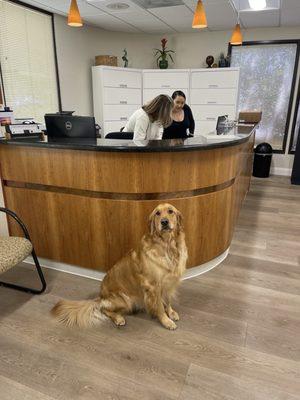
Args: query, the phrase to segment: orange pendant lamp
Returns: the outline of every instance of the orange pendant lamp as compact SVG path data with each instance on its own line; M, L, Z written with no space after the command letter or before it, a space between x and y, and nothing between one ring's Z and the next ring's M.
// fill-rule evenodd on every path
M68 25L74 27L79 27L83 26L82 20L80 14L76 0L71 0L71 2L68 17Z
M232 0L230 0L230 3L235 13L237 13L237 22L234 30L231 37L230 44L233 45L242 45L243 39L241 31L239 15L240 11L240 0L239 1L238 6L238 10Z
M242 45L243 39L241 31L241 28L239 22L236 25L231 38L230 43L232 45Z
M192 26L194 28L202 29L207 27L207 20L205 11L204 6L202 0L198 0L197 6L195 11Z

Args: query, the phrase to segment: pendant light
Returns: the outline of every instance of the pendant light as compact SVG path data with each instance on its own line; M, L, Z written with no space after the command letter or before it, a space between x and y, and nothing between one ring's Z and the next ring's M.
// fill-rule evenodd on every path
M207 22L206 15L204 7L202 0L198 0L198 1L194 15L194 17L192 25L193 28L200 28L200 29L208 27L207 26Z
M237 23L233 32L232 35L230 42L231 45L242 45L243 39L241 31L239 16L239 9L237 12ZM234 9L236 12L235 6Z
M71 0L71 2L68 17L68 25L74 27L80 27L83 25L82 21L76 0Z

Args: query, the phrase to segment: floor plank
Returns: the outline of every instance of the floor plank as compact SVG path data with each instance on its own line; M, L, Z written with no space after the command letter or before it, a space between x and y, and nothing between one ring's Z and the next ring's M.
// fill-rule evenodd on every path
M49 315L49 311L59 298L84 299L96 297L99 291L99 282L46 269L45 273L48 284L47 292L39 297L0 287L0 398L4 400L71 400L135 400L139 399L152 400L295 400L300 398L300 187L290 185L287 177L272 177L268 179L253 179L237 225L228 258L218 267L206 274L182 283L175 306L181 317L176 331L170 333L144 313L128 317L126 327L116 329L109 320L97 327L86 330L70 330L57 324ZM23 264L0 277L31 286L37 281L32 267Z

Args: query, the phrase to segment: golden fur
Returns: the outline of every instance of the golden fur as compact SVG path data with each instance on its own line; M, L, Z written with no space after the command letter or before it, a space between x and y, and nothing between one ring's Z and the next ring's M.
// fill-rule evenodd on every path
M172 309L171 302L186 267L187 251L182 224L182 216L176 208L169 204L161 204L153 210L149 218L149 232L142 239L137 249L131 251L108 271L101 285L101 292L98 299L83 301L70 301L62 300L56 304L52 310L52 314L60 321L69 326L77 325L82 327L91 326L107 316L117 325L125 325L125 316L139 310L145 309L148 313L157 318L166 329L176 329L175 321L180 320L177 312Z

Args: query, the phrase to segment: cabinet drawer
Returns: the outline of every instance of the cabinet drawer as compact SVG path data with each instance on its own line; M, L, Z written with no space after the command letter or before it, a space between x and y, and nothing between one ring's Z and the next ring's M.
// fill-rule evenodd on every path
M207 105L211 104L222 105L236 105L237 89L229 89L223 88L225 89L191 89L191 104Z
M140 89L116 88L111 88L105 87L103 91L103 98L104 104L109 105L115 105L119 104L124 105L136 105L140 107L141 105L141 91Z
M191 106L194 117L195 120L200 121L213 121L217 122L217 120L218 116L227 115L228 115L229 120L230 118L231 120L236 118L236 110L235 106L228 106L208 105L193 105Z
M140 72L130 71L108 70L104 70L103 73L103 86L107 87L124 88L141 88L142 86L142 75Z
M126 123L128 119L139 107L140 106L132 105L104 105L104 121L124 121L126 125Z
M175 90L176 89L172 88L165 88L161 89L144 89L143 94L143 103L145 103L151 100L157 96L161 94L163 94L167 95L171 97ZM176 90L180 90L184 92L188 101L189 95L188 90L183 88L177 88Z
M104 125L102 130L101 131L101 135L102 137L109 133L114 132L119 132L121 128L125 126L126 125L126 121L108 121L103 123L105 124Z
M158 88L163 89L175 89L172 91L178 90L180 87L185 89L189 88L189 72L145 72L143 75L143 82L144 88L150 89L154 89Z
M239 72L237 71L221 71L211 71L191 72L191 87L194 88L238 88Z
M212 132L216 131L216 127L217 121L201 121L197 120L196 122L195 120L195 131L194 136L204 136L211 132Z

